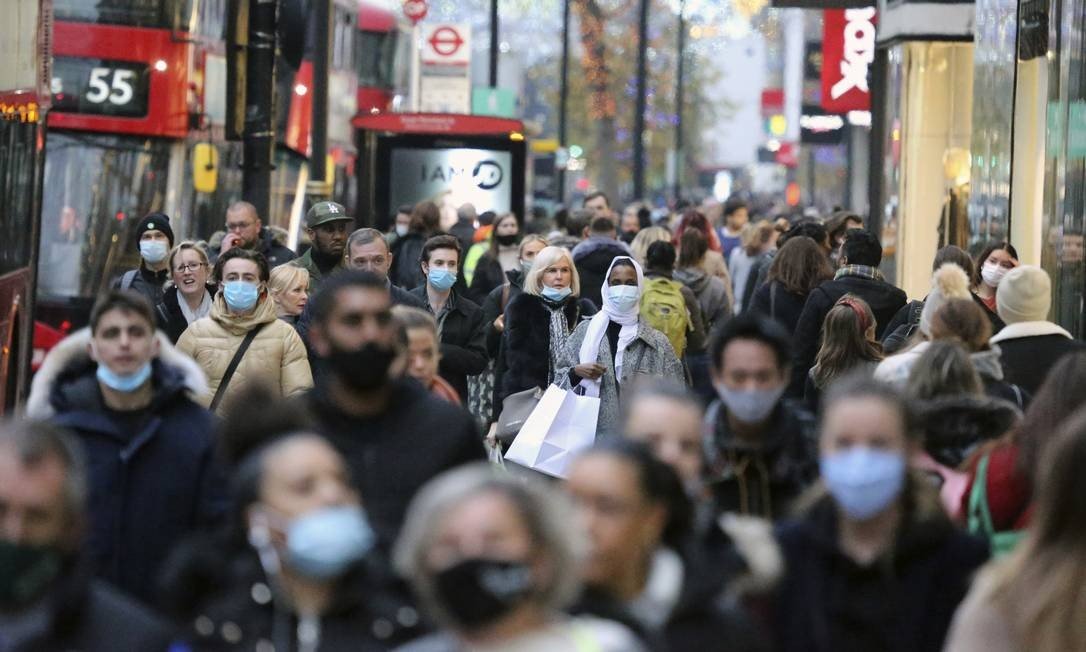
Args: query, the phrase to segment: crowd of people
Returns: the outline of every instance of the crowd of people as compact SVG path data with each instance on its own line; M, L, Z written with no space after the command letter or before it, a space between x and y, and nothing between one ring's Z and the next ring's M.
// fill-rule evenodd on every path
M339 203L318 201L305 215L308 248L300 257L281 243L249 203L237 202L225 213L225 231L205 241L176 241L168 215L151 212L133 230L141 265L120 275L95 304L86 326L52 349L35 375L23 418L0 423L0 652L53 650L521 652L847 651L1073 650L1086 646L1081 591L1085 545L1086 346L1048 319L1051 287L1045 270L1020 263L1013 245L995 242L975 258L951 245L936 253L928 296L913 301L881 276L882 244L853 212L794 220L755 215L744 202L680 207L656 222L640 203L617 213L605 194L592 193L580 208L533 221L462 206L448 219L432 201L399 208L388 233L361 227ZM513 407L551 387L599 399L594 442L577 450L561 478L501 461L518 431L505 432Z

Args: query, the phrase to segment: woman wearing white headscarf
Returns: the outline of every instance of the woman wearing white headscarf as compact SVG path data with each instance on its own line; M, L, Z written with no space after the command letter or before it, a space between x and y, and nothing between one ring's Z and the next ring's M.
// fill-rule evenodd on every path
M579 324L567 341L564 353L556 371L556 382L565 389L576 389L588 396L598 396L601 402L596 434L614 434L619 422L619 402L623 387L640 375L667 378L680 382L684 381L682 366L666 336L641 319L639 311L643 282L643 274L640 265L630 257L620 256L612 260L602 291L602 310L589 320Z

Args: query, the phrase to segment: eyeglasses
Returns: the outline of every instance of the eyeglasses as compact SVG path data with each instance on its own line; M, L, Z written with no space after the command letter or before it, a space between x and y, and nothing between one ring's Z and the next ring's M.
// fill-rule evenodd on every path
M199 269L204 266L204 263L190 263L188 264L180 265L173 270L177 273L184 273L190 271L195 271Z

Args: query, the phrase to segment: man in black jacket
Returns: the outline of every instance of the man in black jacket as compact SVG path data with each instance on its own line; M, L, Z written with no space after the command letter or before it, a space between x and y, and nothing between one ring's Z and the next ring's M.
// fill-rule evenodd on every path
M461 253L459 241L453 236L441 235L430 238L423 246L420 264L426 283L410 292L415 298L425 303L426 309L436 318L441 347L441 360L438 374L451 385L464 400L468 395L467 377L482 373L488 365L486 346L487 325L481 307L460 294L454 287L457 279Z
M628 246L617 239L617 233L614 221L608 217L595 217L586 232L586 239L572 250L572 256L580 278L581 296L592 301L595 306L603 306L601 291L607 273L614 258L618 256L630 256L631 252Z
M388 277L393 260L393 256L385 239L379 231L371 228L362 228L351 233L346 242L344 257L344 268L372 273L386 280L393 305L404 305L422 309L426 308L425 302L412 295L409 291L392 284Z
M385 280L375 275L354 271L345 271L328 279L312 302L314 319L309 340L318 359L315 387L308 401L321 433L328 437L346 458L382 547L387 550L399 532L409 502L419 488L437 474L462 464L485 459L481 439L469 414L429 394L418 382L403 376L406 343L398 339Z
M877 236L861 229L849 230L841 250L841 265L833 280L825 282L810 292L793 336L796 346L791 382L788 392L789 397L802 397L805 380L816 359L821 343L821 330L826 315L843 295L852 294L862 299L869 305L876 319L876 338L881 339L884 331L895 315L907 302L907 296L902 290L884 281L879 268L883 251Z
M125 272L115 279L112 285L112 289L131 290L141 293L154 306L162 301L164 284L170 279L170 271L168 267L168 255L174 244L174 234L171 227L169 217L163 213L155 212L144 216L137 225L133 236L140 252L140 267Z
M99 581L92 580L81 563L79 551L85 526L86 470L78 443L60 429L37 421L0 424L0 650L7 652L34 652L48 650L83 650L90 652L121 650L166 651L172 639L169 629L145 608Z
M172 547L189 533L213 525L226 510L225 480L214 460L213 416L192 400L207 391L203 373L193 360L174 349L163 334L156 335L151 307L133 292L115 292L102 297L92 310L90 328L73 334L50 352L35 378L26 413L66 428L76 435L90 466L88 511L91 517L86 539L87 558L99 576L142 600L154 598L154 578Z
M791 503L814 482L818 474L818 464L814 417L797 404L781 398L788 383L791 348L788 334L779 323L761 315L747 313L734 318L715 334L709 348L713 382L720 398L709 406L705 421L707 484L712 490L718 512L734 512L773 520L787 514Z
M243 201L237 201L228 208L226 215L226 233L218 251L209 251L210 262L214 264L220 255L234 247L240 247L260 253L267 259L270 269L297 258L295 252L276 241L273 233L264 227L255 207L250 203Z

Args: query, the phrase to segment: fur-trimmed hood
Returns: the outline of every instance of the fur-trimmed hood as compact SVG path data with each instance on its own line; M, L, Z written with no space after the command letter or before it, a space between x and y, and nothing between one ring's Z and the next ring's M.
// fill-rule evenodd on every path
M925 434L924 449L938 462L951 468L959 467L981 443L1000 438L1013 428L1021 418L1021 413L1015 405L1001 399L984 396L957 395L941 397L933 400L917 402Z
M63 340L47 354L41 367L32 381L30 394L26 406L26 416L38 419L48 419L56 414L53 398L60 384L96 367L88 352L91 339L90 328L85 328L73 333ZM176 349L165 334L160 331L155 333L159 343L159 353L156 359L171 374L176 376L191 399L207 393L207 381L203 372L194 360Z

